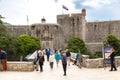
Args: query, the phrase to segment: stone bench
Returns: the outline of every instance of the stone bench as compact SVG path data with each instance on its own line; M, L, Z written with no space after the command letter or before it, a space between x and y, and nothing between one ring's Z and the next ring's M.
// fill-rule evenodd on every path
M8 61L7 64L7 70L10 71L29 71L27 72L31 71L34 71L34 67L33 62L27 62L13 61Z

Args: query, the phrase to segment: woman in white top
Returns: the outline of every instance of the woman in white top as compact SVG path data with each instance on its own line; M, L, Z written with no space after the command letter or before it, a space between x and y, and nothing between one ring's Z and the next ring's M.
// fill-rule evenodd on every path
M53 53L51 53L49 59L50 64L50 68L53 69L54 59L54 57Z

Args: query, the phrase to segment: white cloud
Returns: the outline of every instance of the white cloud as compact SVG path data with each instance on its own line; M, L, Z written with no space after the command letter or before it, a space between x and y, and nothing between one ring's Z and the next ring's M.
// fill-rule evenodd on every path
M27 13L29 17L30 23L37 23L35 22L40 23L42 17L44 16L45 17L47 22L55 22L56 12L57 14L56 10L56 6L54 1L52 0L41 0L43 1L39 0L29 0L27 7Z
M79 7L83 7L86 8L87 12L87 14L86 18L90 20L94 19L94 18L99 20L102 16L104 20L105 19L120 19L119 15L120 13L119 9L120 7L120 1L118 0L85 0L80 2L81 3L73 3L74 1L78 1L77 0L57 0L57 2L54 0L0 0L0 14L5 17L7 18L2 20L12 24L27 24L27 19L26 15L28 15L29 19L29 24L36 23L40 23L41 21L41 19L44 15L44 19L45 17L47 23L56 23L56 15L64 13L72 13L81 12L81 9L77 9L75 8L76 4L80 4L81 6ZM69 11L63 10L62 12L62 5L64 5L69 8Z
M120 15L119 7L120 9L120 4L119 6L120 2L119 0L86 0L81 4L84 6L88 7L87 12L87 18L89 21L92 20L120 20L119 13Z
M97 9L102 7L102 6L111 4L111 1L109 0L86 0L81 4L84 6L86 6Z
M18 0L5 0L0 2L3 2L1 3L0 4L3 4L0 7L1 7L0 10L0 14L6 17L7 18L3 20L12 24L27 24L27 19L26 15L28 15L29 19L29 22L30 24L35 23L39 23L41 22L41 18L44 16L45 17L47 22L52 22L52 23L54 22L55 24L56 20L56 15L58 12L57 13L57 8L55 3L54 0L41 0L43 1L39 0L19 0L19 3Z

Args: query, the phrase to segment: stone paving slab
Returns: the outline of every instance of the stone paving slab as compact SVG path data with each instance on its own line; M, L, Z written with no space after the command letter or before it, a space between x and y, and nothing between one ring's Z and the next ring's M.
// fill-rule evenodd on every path
M67 76L63 76L63 71L61 63L60 63L58 68L55 63L54 66L53 70L50 69L49 62L46 61L44 65L44 71L42 72L38 71L28 72L14 72L8 71L4 72L0 72L0 78L1 78L0 80L120 80L120 71L118 66L118 71L114 71L110 72L109 70L110 68L108 67L104 69L104 68L91 69L85 68L80 69L76 66L71 64L71 65L67 67Z

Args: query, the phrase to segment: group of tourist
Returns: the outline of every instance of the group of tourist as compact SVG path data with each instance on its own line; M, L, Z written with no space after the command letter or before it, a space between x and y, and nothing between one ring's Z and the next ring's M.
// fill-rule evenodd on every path
M50 49L46 49L42 51L42 50L35 51L37 52L36 58L35 56L36 62L35 64L38 66L39 63L40 68L40 72L43 72L43 65L45 60L44 55L48 56L47 57L47 61L49 61L50 67L52 69L53 69L54 61L55 59L57 68L59 65L60 60L61 60L63 68L64 74L64 76L66 76L67 64L67 62L69 67L70 65L70 60L71 54L69 50L68 49L63 51L61 50L62 51L56 50L54 50L54 51ZM37 71L38 71L38 67L36 67L35 67Z
M48 60L50 64L50 68L53 69L54 59L56 60L56 64L57 68L60 60L61 60L63 68L64 74L65 77L66 75L67 65L70 66L70 64L71 54L69 50L67 49L63 51L57 51L59 50L52 51L51 49L47 49L44 51L40 51L42 50L38 51L38 55L39 53L40 55L38 58L37 62L38 62L40 66L40 70L42 73L43 69L44 59L44 54L46 54L47 58L47 62ZM110 56L111 63L111 67L110 71L114 71L112 70L117 71L117 69L115 65L115 57L114 59L115 55L115 51L114 48L111 48L110 53L111 51L109 58ZM73 65L77 65L76 64L81 68L82 62L83 59L81 58L83 58L82 55L83 54L77 53L76 52L76 56L74 62L73 60Z

